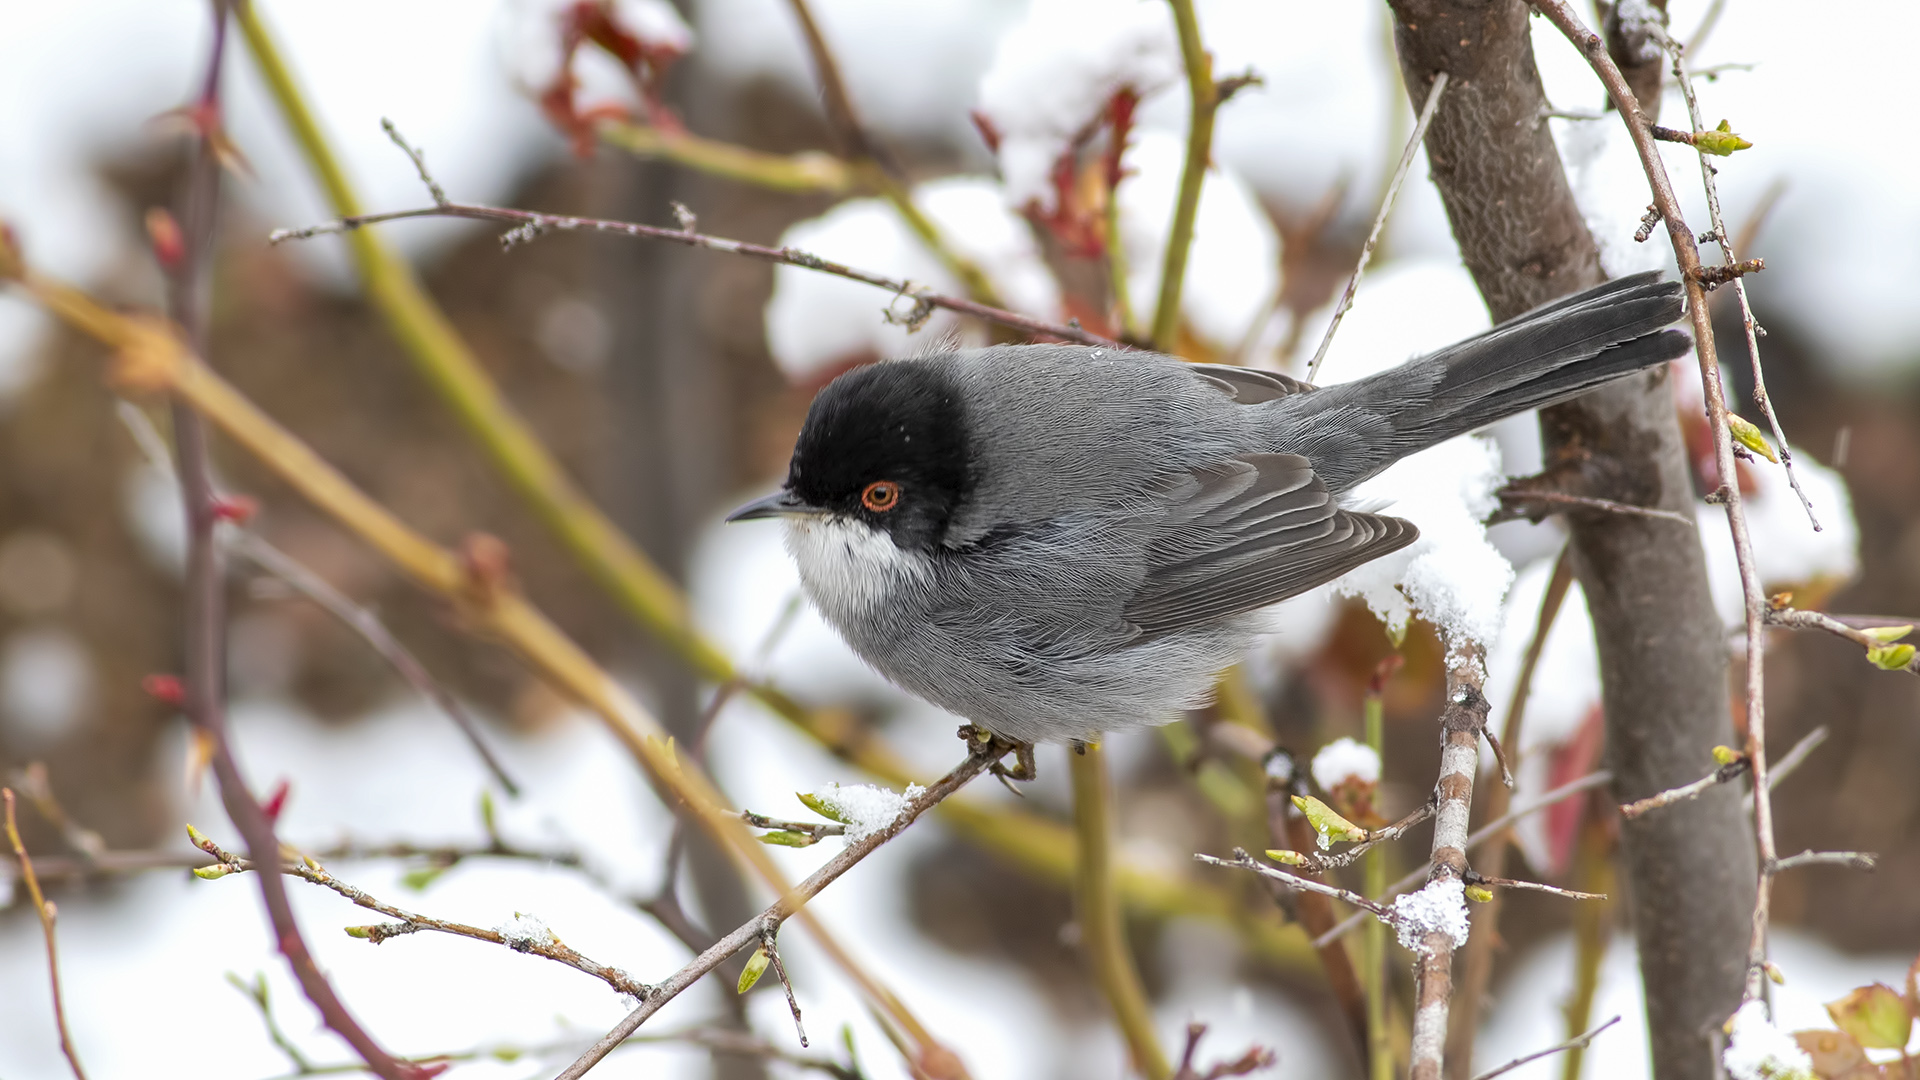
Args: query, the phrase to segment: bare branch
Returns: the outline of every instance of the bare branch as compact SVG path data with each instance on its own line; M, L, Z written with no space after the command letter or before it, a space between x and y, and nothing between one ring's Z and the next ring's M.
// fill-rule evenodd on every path
M1029 333L1087 345L1122 348L1121 344L1069 324L1058 324L962 298L941 294L903 279L896 279L846 266L793 248L775 248L673 228L463 203L449 203L416 209L352 216L304 228L275 230L268 236L271 243L349 232L371 225L404 219L446 217L516 223L501 239L508 248L549 231L589 231L664 241L819 271L882 288L912 302L909 313L889 317L909 325L935 307L974 317Z
M14 792L7 788L0 788L0 800L4 800L5 830L43 931L54 1016L61 1050L77 1080L88 1080L79 1059L67 1023L60 977L55 932L56 908L43 894L31 860L20 837L16 821Z
M380 124L388 136L407 156L414 165L422 182L428 189L436 205L444 206L449 204L449 200L441 187L431 174L425 162L423 152L410 145L404 138L390 119L382 116Z
M1496 1068L1475 1076L1472 1080L1490 1080L1536 1060L1558 1053L1578 1048L1585 1048L1600 1034L1621 1020L1621 1016L1615 1016L1597 1027L1575 1038L1548 1048L1523 1056Z
M1608 513L1649 518L1674 522L1690 528L1696 526L1694 521L1679 513L1656 508L1637 506L1606 499L1545 490L1520 489L1509 486L1496 491L1496 495L1503 502L1536 502L1562 505Z
M1425 102L1395 170L1361 251L1354 271L1334 311L1327 329L1307 369L1306 382L1314 382L1336 331L1345 314L1350 309L1360 279L1369 261L1417 151L1424 139L1450 77L1443 71L1435 74Z
M1259 862L1244 850L1236 848L1232 859L1224 859L1204 854L1195 854L1194 859L1202 864L1246 870L1295 890L1314 893L1345 902L1390 923L1394 920L1391 906L1371 900L1355 892L1312 879L1288 873L1281 869Z
M1480 885L1540 892L1575 900L1606 900L1608 895L1570 890L1543 883L1482 874L1469 868L1466 872L1464 880L1471 885Z
M1886 638L1873 636L1869 631L1878 626L1914 625L1916 620L1871 619L1868 626L1857 626L1838 618L1818 612L1789 608L1769 608L1765 615L1765 621L1770 625L1793 629L1818 630L1842 638L1869 650L1881 648L1893 643ZM1899 669L1920 676L1920 650L1916 650Z
M1650 811L1694 798L1713 787L1731 781L1749 771L1749 760L1743 755L1695 781L1619 807L1622 816L1629 819L1636 818Z

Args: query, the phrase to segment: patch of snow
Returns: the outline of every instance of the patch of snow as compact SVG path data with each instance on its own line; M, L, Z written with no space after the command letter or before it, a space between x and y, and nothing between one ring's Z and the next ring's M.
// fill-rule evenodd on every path
M84 714L92 699L96 669L86 645L70 632L57 626L42 626L19 630L0 643L0 715L5 717L7 729L23 746L42 748L67 735Z
M1745 1002L1730 1020L1730 1039L1722 1054L1722 1062L1732 1080L1786 1080L1812 1077L1813 1061L1792 1036L1773 1025L1766 1003L1757 999Z
M1324 746L1314 757L1311 768L1313 778L1322 790L1329 790L1342 783L1353 779L1365 784L1378 783L1381 766L1380 757L1372 748L1351 738L1343 737Z
M537 916L516 911L511 920L495 928L508 946L519 951L555 944L558 940L546 923Z
M992 65L980 79L979 112L999 136L997 158L1011 205L1049 211L1056 205L1051 175L1055 161L1070 150L1073 140L1096 121L1114 94L1127 89L1142 99L1184 78L1184 70L1171 8L1154 0L1033 0L1023 20L1009 27L997 44Z
M909 784L905 791L899 793L872 785L845 785L830 783L812 793L845 820L846 828L845 837L848 843L855 843L891 826L897 821L910 801L925 792L919 784Z
M1393 921L1400 944L1411 952L1424 953L1426 935L1436 932L1448 934L1456 948L1464 947L1468 939L1470 923L1464 892L1465 886L1459 879L1449 876L1430 882L1419 891L1398 897L1392 907Z

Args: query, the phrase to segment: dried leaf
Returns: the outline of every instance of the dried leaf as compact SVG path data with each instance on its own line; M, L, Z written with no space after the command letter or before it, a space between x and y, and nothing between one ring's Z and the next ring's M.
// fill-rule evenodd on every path
M1901 1050L1907 1045L1914 1019L1901 995L1886 984L1876 983L1856 988L1844 997L1825 1006L1838 1028L1855 1039L1862 1047Z
M755 951L744 967L737 983L737 993L744 994L752 988L766 971L770 963L770 956L763 947Z
M1842 1031L1816 1030L1795 1031L1792 1036L1812 1059L1815 1074L1823 1080L1834 1080L1870 1063L1857 1040Z

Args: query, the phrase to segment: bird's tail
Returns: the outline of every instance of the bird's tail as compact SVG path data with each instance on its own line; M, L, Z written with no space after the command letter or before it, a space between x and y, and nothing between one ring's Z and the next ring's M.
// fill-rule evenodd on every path
M1651 272L1621 278L1537 308L1462 342L1377 375L1301 396L1300 405L1340 425L1370 429L1362 444L1345 447L1347 467L1327 470L1341 475L1325 477L1336 492L1359 482L1401 457L1515 414L1564 401L1609 381L1683 355L1692 345L1688 334L1668 327L1684 313L1683 287ZM1320 468L1324 458L1304 449Z

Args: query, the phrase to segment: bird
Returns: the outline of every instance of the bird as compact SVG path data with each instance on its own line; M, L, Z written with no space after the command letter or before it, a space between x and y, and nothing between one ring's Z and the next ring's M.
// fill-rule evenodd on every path
M1265 370L1186 361L1145 351L1055 343L1000 345L874 362L840 375L814 397L778 491L735 510L728 522L779 518L805 594L855 652L894 684L1013 744L1081 741L1168 721L1207 702L1218 676L1272 626L1263 610L1414 542L1416 525L1357 503L1353 488L1403 457L1521 412L1553 404L1686 353L1692 339L1672 325L1685 311L1682 287L1655 272L1624 277L1541 306L1463 341L1357 381L1321 387Z

